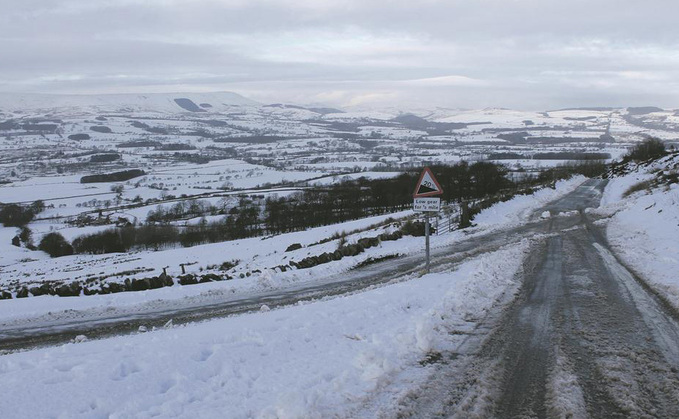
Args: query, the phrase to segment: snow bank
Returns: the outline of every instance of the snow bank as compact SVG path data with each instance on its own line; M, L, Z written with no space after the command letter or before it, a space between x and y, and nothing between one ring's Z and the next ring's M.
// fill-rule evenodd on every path
M644 278L655 289L665 295L674 306L679 309L679 243L679 185L674 184L669 190L656 190L651 194L636 194L624 203L608 224L607 237L618 256L630 267Z
M624 193L632 186L639 183L653 178L653 175L646 173L634 173L623 177L610 179L603 194L601 204L603 206L608 206L620 203L623 199Z
M313 418L338 417L359 405L373 392L393 382L399 372L407 368L421 368L418 363L428 352L446 349L455 343L445 326L449 324L470 322L481 318L506 293L516 290L515 275L529 246L528 240L517 246L488 254L460 265L458 271L433 274L348 296L247 315L98 341L86 341L83 337L76 344L0 356L0 392L3 396L3 411L17 417L44 418L145 417Z
M644 279L648 284L667 298L669 302L679 309L679 237L679 184L674 184L658 186L650 192L646 190L638 191L623 199L623 194L632 186L656 177L654 173L667 173L672 170L677 170L679 156L674 155L663 158L649 165L637 167L630 173L624 176L612 179L604 192L605 206L592 212L611 217L607 227L607 238L618 257Z
M484 210L474 218L474 222L480 227L488 228L493 227L517 225L526 222L529 217L539 208L550 202L559 198L574 190L587 179L583 176L576 176L566 180L557 181L555 189L547 188L541 189L530 195L523 195L517 196L508 201L497 204Z

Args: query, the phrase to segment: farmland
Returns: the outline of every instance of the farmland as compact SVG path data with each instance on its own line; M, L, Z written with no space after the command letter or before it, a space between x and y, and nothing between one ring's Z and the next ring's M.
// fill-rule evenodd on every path
M0 203L27 206L39 200L45 208L28 224L31 238L14 247L10 242L21 232L15 227L0 228L3 256L0 268L3 283L36 285L43 281L65 281L115 277L121 280L159 274L174 254L191 255L185 250L163 246L122 255L98 256L82 255L51 260L45 253L31 249L47 234L57 232L70 242L76 238L130 225L141 225L163 221L180 228L221 221L246 203L284 199L305 190L326 189L339 182L366 179L388 179L424 165L444 165L490 161L503 165L511 179L531 178L548 168L595 159L609 161L619 158L629 146L651 135L670 140L679 128L679 118L672 112L653 108L607 109L581 109L535 112L488 109L474 111L450 109L406 111L319 108L280 104L262 105L232 93L168 95L38 96L4 97L0 103ZM196 255L181 258L182 272L210 272L232 259L222 256L198 264ZM259 268L231 267L230 278ZM225 244L204 244L209 254L221 252ZM270 252L282 252L290 243L276 245Z

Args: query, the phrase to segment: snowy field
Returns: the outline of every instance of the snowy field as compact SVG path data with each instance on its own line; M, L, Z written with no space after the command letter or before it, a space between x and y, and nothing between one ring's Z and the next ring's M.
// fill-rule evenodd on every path
M81 175L131 167L158 170L161 165L171 169L191 161L206 164L236 158L290 172L287 181L299 180L305 176L295 174L292 168L319 165L336 168L372 168L377 165L407 165L425 162L450 162L468 158L470 154L489 154L499 146L513 144L512 136L523 133L538 140L529 146L537 151L559 142L566 150L581 150L584 140L603 146L616 145L623 148L650 135L666 139L676 138L677 118L672 110L636 115L625 109L597 110L580 109L539 112L501 109L460 110L442 108L410 111L406 109L334 111L327 113L296 106L262 105L231 93L212 94L67 96L48 96L4 97L0 104L0 151L0 181L19 183L33 177L74 174ZM189 194L194 193L193 188L221 187L226 182L237 188L248 188L268 182L282 181L283 175L270 180L260 165L250 177L230 181L207 179L201 184L176 178L169 179L159 188ZM121 160L95 165L89 162L93 153L118 153ZM176 99L187 99L197 107L192 112L178 105ZM1 203L9 199L1 193Z

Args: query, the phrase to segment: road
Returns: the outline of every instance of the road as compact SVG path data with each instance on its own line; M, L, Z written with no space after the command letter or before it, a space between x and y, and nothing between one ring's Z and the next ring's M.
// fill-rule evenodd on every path
M677 315L615 258L598 226L581 210L598 206L598 194L594 193L603 184L591 181L573 193L544 208L554 215L566 211L574 211L570 216L552 216L542 228L547 235L543 246L526 260L522 289L514 302L488 324L484 325L488 332L482 333L454 354L444 354L437 370L420 390L400 401L397 417L508 418L679 418L679 327Z

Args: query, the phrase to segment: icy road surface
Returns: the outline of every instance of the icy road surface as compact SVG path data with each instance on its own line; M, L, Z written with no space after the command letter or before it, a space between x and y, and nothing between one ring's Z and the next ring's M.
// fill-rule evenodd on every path
M551 212L551 217L541 212L535 213L549 219L543 232L550 234L542 251L531 255L526 262L524 284L520 295L501 317L488 338L478 338L477 346L471 345L456 353L444 355L439 369L425 386L401 398L396 408L382 408L379 416L420 417L575 418L598 417L617 418L628 417L679 418L679 325L673 312L616 259L601 233L581 210L598 206L600 185L593 181L543 209ZM579 210L564 217L563 212Z

